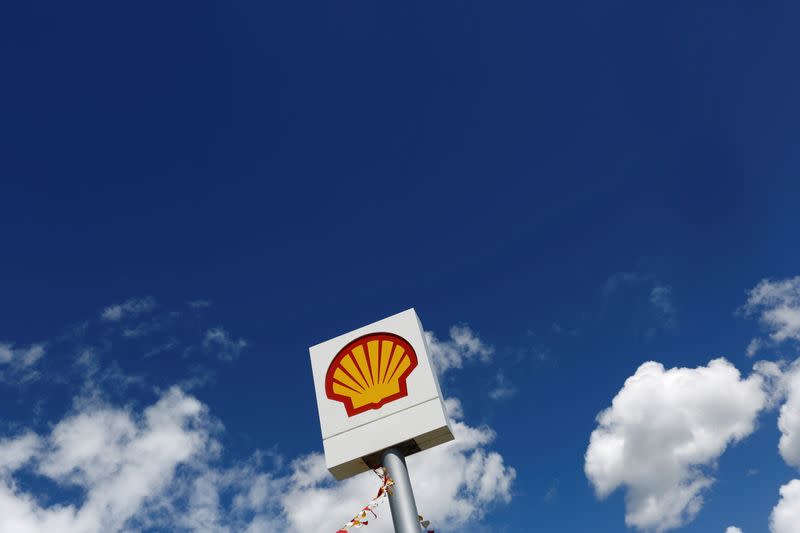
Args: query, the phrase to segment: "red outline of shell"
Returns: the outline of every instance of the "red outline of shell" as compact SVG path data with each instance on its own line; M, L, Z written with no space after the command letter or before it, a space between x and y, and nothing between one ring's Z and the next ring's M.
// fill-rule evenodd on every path
M401 336L386 332L378 332L364 335L357 338L345 345L337 354L331 362L326 373L325 384L326 394L329 399L341 402L345 407L348 417L351 417L369 410L378 409L391 402L407 396L407 379L411 372L417 367L418 363L416 352L410 343ZM334 369L339 363L356 345L367 342L369 340L390 340L402 346L410 358L410 366L398 377L400 391L383 399L377 404L370 403L358 408L353 408L352 398L337 394L332 390Z

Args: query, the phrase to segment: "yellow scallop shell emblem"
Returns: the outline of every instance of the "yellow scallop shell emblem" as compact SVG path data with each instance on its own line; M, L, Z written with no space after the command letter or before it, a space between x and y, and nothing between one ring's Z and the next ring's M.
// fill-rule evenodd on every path
M344 403L348 417L373 409L378 409L390 402L407 396L407 378L417 365L417 355L409 342L397 335L389 333L373 333L361 337L349 343L337 353L327 371L325 383L327 398Z

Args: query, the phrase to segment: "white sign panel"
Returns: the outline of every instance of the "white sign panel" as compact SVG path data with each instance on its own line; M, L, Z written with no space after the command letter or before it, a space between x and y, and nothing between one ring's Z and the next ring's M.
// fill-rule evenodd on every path
M397 445L406 455L430 448L453 439L435 372L431 365L423 328L414 310L410 309L309 348L327 467L334 477L340 480L378 466L376 453Z

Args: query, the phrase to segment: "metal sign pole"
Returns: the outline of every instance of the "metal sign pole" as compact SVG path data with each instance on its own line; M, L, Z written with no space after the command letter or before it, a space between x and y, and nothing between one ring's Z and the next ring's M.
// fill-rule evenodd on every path
M401 452L395 449L389 449L383 453L382 464L388 470L388 474L394 482L389 498L390 506L395 533L420 533L421 528L419 522L418 513L404 456Z

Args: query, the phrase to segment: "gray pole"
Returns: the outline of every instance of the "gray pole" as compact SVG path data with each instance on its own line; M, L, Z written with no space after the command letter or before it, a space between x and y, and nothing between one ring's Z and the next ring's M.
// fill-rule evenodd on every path
M389 449L383 453L382 464L388 471L389 477L394 481L394 485L390 490L389 501L395 533L420 533L421 529L418 517L418 513L404 456L401 452L395 449Z

